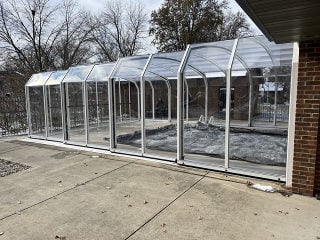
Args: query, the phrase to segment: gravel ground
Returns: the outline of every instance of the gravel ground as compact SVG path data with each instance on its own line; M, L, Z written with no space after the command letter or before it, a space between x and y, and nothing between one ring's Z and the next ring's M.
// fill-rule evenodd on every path
M21 171L31 168L31 167L26 165L10 161L4 160L5 159L0 159L0 177L4 177L11 174Z

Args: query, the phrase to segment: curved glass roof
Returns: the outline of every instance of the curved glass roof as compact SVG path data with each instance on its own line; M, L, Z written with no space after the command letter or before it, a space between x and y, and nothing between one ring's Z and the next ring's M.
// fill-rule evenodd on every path
M140 80L141 75L150 55L143 55L141 56L137 56L121 58L112 76L112 78L118 78L122 79L135 81Z
M85 81L88 75L91 71L94 66L95 65L90 65L86 66L79 66L71 67L68 72L64 79L63 80L64 83L77 82L81 82Z
M87 81L108 81L108 78L113 69L115 65L115 63L108 63L104 64L94 65L93 69L92 70L86 80Z
M147 68L144 76L146 80L176 79L179 68L186 52L181 50L180 52L162 53L153 54L147 66L150 55L135 56L120 58L118 63L109 63L96 65L71 67L64 78L62 76L65 71L54 72L52 76L48 81L48 85L53 84L63 78L63 82L103 81L108 81L109 76L118 80L139 81L144 69ZM291 66L293 51L293 44L277 44L269 41L265 36L254 36L256 37L239 38L232 67L232 76L243 76L247 74L250 69L261 68L271 68L283 66ZM217 42L193 44L189 45L190 51L187 57L187 63L185 71L185 76L190 78L197 77L224 77L227 70L231 54L236 40L227 40ZM39 86L44 84L51 73L34 74L25 86Z
M45 72L41 73L33 74L26 84L25 86L31 87L32 86L43 86L45 84L49 77L52 73L53 72Z
M167 79L168 78L172 78L177 76L177 72L184 54L184 50L179 52L165 53L158 53L153 55L151 60L147 68L146 75L145 73L145 78L150 80L155 79L163 78Z
M190 54L187 62L187 68L189 68L188 66L191 65L193 66L203 73L222 72L220 73L226 72L229 61L232 49L234 44L234 40L229 40L225 41L222 41L209 43L195 44L190 45Z
M53 72L45 84L46 85L58 85L63 81L65 74L66 76L67 70L63 70L65 71L59 71Z
M239 39L238 46L237 45L236 55L244 61L248 68L257 68L272 67L287 66L291 66L292 62L293 48L293 44L277 44L268 41L265 37L261 36L251 37ZM238 64L234 64L233 69L239 69L241 68Z

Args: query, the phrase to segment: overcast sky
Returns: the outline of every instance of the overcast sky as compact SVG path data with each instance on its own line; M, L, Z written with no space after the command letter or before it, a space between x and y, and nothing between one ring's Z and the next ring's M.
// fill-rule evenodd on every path
M103 9L105 4L108 0L78 0L78 3L84 8L93 12L93 13L97 13ZM161 4L164 3L164 0L130 0L133 1L140 1L145 7L147 13L150 18L151 11L160 8ZM151 45L152 37L148 37L145 41L147 42L144 44L146 48L139 53L153 53L157 52L156 48L152 43ZM247 16L244 12L235 1L236 0L228 0L230 4L230 9L235 12L239 11L242 12ZM248 21L250 24L251 28L256 35L258 35L262 34L261 31L260 31L249 17L247 17ZM120 0L115 0L118 1L122 1Z
M78 0L78 1L85 9L89 9L94 12L98 12L103 8L106 1L102 0ZM140 2L146 6L146 10L149 14L148 15L150 16L151 11L159 8L164 1L165 0L140 0ZM236 0L228 0L230 4L230 8L235 12L240 11L244 13L243 11L235 1ZM261 34L261 32L251 20L249 17L247 17L253 31L257 34Z

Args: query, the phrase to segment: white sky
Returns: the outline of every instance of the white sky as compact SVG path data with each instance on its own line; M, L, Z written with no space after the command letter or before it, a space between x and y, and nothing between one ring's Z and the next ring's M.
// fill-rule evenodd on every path
M93 12L97 12L101 11L102 8L103 10L104 5L107 0L78 0L79 4L88 10L89 9ZM140 2L146 6L146 10L149 16L150 16L151 11L154 10L158 9L164 1L165 0L140 0ZM236 0L228 0L230 4L230 8L235 12L239 11L244 13L246 15L243 11L235 1ZM261 31L260 31L249 17L247 17L251 27L255 34L262 34ZM120 1L122 0L117 0Z
M78 0L78 2L84 9L92 11L93 13L97 13L101 11L108 0ZM150 18L151 11L153 10L157 10L164 2L164 0L130 0L133 1L140 1L145 7L147 13ZM253 22L245 13L235 1L236 0L228 0L230 4L230 9L235 12L239 11L244 13L246 15L251 28L256 35L260 35L262 34L260 30L258 28ZM151 43L152 37L148 37L146 45L147 47L148 48L141 52L142 53L154 53L156 52L156 48ZM122 1L120 0L115 0L118 1Z

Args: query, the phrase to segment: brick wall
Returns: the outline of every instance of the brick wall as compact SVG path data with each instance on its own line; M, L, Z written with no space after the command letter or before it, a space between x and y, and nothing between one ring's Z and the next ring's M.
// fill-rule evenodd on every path
M315 183L315 189L314 193L320 194L320 125L318 128L318 142L317 155L316 166ZM319 126L320 124L320 115L319 117Z
M312 41L300 43L298 84L297 92L296 113L295 145L293 165L292 188L293 192L311 196L314 194L315 186L319 187L319 154L317 158L318 143L319 137L319 121L320 99L320 41Z

